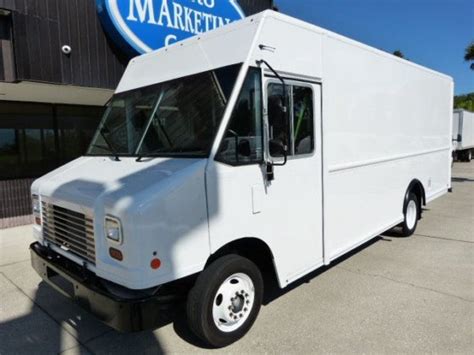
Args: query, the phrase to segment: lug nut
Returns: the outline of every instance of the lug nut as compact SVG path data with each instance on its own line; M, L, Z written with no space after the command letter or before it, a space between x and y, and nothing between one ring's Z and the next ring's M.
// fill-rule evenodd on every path
M251 302L248 300L247 299L246 304L249 304Z
M233 315L231 312L229 315L232 319Z
M249 297L249 293L248 295L246 292L245 297Z
M246 306L244 309L244 312L248 312L246 311L248 310Z
M234 320L237 320L239 318L236 316L234 316Z
M243 316L243 314L241 313L239 315L241 319Z
M228 309L231 310L232 310L232 306L229 306Z

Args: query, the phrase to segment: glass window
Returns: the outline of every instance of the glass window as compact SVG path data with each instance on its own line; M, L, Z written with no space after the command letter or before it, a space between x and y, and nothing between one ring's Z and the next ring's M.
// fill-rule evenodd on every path
M84 155L93 137L95 131L104 112L104 107L58 105L56 108L58 148L59 159L61 164L73 160L79 156ZM54 150L54 134L45 138L48 143L48 148Z
M12 35L11 17L10 12L0 9L0 81L5 81L10 82L15 81L15 76L14 57Z
M270 140L280 140L290 153L288 148L290 143L289 136L290 138L290 127L288 119L288 114L284 111L284 107L289 105L285 102L290 94L290 86L286 85L287 92L286 99L283 90L283 85L272 83L268 85L268 110L269 130Z
M19 150L17 133L15 129L4 128L0 128L0 179L9 177L15 174L14 172L21 163L19 154ZM2 123L2 119L0 117L0 124Z
M46 137L53 132L54 126L52 106L39 104L19 103L2 102L0 106L0 179L34 177L39 176L56 166L56 157L53 149L53 154L48 154L48 146Z
M0 179L31 178L40 176L84 154L103 113L103 108L86 106L71 106L30 103L8 102L3 101L0 105Z
M288 102L287 105L290 109L288 115L283 108L285 98L283 94L283 85L278 83L270 83L268 87L268 114L270 139L280 140L287 148L287 156L309 154L314 150L314 117L313 90L309 87L290 85L286 85Z
M202 73L119 94L114 97L105 114L99 129L89 149L89 155L160 156L187 157L207 157L219 126L231 91L234 86L241 64Z
M303 87L293 86L293 120L294 154L308 154L312 152L314 148L314 133L313 100L313 93L311 88L307 87Z
M250 68L236 104L228 127L216 158L216 160L232 165L239 165L257 163L263 161L262 108L261 73L259 69L255 68Z

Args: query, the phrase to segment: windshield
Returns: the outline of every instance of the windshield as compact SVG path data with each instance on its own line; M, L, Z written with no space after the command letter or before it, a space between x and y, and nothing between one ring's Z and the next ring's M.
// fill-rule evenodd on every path
M113 97L106 111L88 151L88 155L142 156L207 157L209 153L241 65L234 65L223 68L186 77L118 94Z

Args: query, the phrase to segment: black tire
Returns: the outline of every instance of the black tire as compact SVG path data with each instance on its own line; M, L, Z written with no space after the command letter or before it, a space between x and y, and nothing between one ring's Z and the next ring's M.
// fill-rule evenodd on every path
M242 338L251 328L257 317L261 306L263 294L263 282L261 273L257 266L251 261L243 257L236 255L228 255L220 258L211 263L198 277L195 284L188 294L187 307L187 314L188 324L191 330L200 338L210 346L218 348L224 347ZM213 314L213 306L220 286L231 276L238 273L242 273L251 279L255 291L253 305L247 318L236 330L229 332L225 332L219 329L214 321Z
M417 225L419 219L421 214L420 208L420 204L417 197L414 193L410 192L405 199L403 211L404 215L404 220L401 225L402 227L402 236L407 237L411 236L415 232ZM410 212L409 205L414 202L416 209L416 214L414 222L410 217Z
M463 162L470 162L472 158L472 151L470 150L464 150L460 152L459 156L459 160Z

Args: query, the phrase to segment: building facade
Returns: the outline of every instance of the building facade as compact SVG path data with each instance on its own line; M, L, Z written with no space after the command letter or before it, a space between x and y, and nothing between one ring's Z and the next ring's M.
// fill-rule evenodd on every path
M86 150L103 112L103 106L110 98L129 60L138 53L116 39L121 31L110 30L100 12L101 6L114 0L0 0L0 228L29 223L30 207L29 186L34 179L83 154ZM161 7L165 5L172 9L204 5L221 5L228 0L122 0L134 13L128 16L144 23L159 22L157 11L150 13L152 5ZM244 17L273 7L273 0L238 0L239 11ZM215 23L218 17L210 13L207 18ZM164 30L156 25L156 31ZM169 38L177 37L170 33Z

